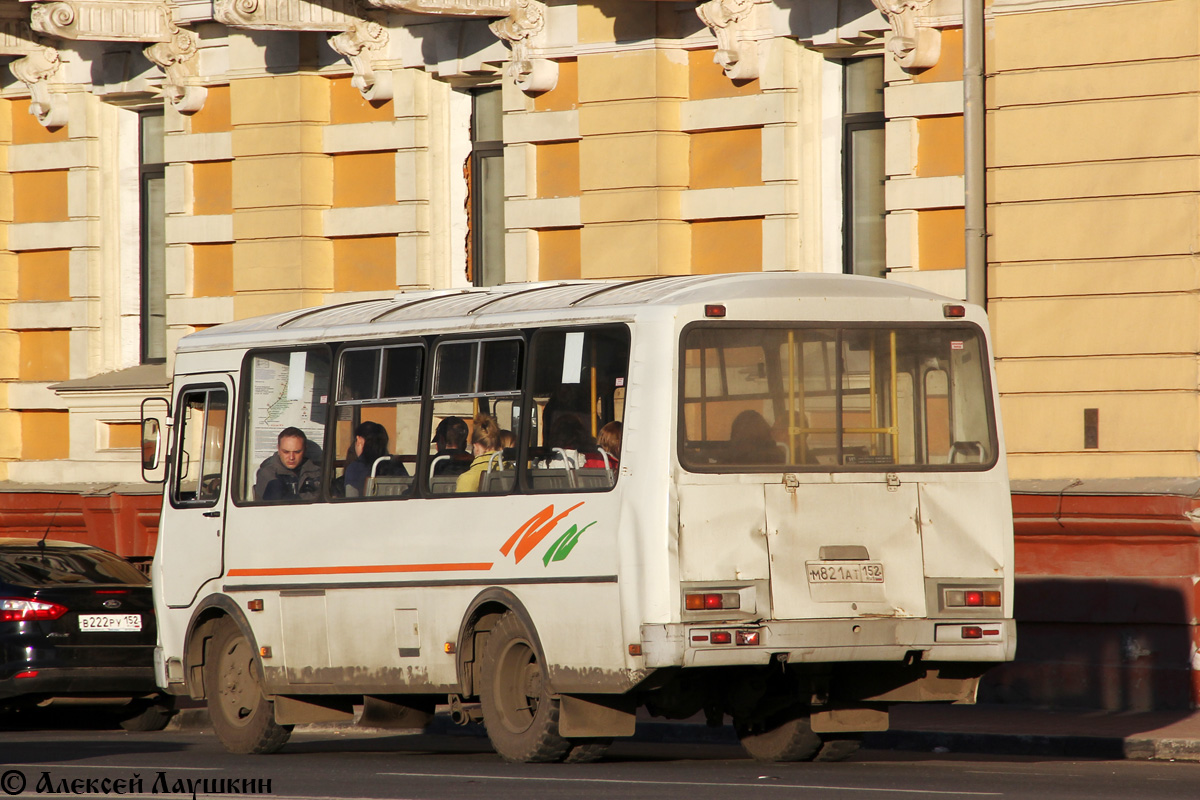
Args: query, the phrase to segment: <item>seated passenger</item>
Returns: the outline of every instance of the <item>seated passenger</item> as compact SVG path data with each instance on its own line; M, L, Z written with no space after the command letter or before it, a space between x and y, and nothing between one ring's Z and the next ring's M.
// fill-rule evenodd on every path
M571 412L558 412L554 417L550 430L545 439L545 445L551 451L562 450L571 468L586 467L604 467L603 459L596 448L596 441L587 430L586 423L581 415ZM549 453L547 466L554 461L555 455Z
M474 457L467 470L458 476L456 487L457 493L471 493L479 491L482 476L488 469L489 464L500 447L500 430L492 415L480 413L475 416L471 436L472 453Z
M277 437L277 452L263 461L257 471L254 492L255 500L281 500L292 501L314 499L319 495L321 478L320 457L320 448L308 441L303 431L295 427L286 427Z
M776 464L784 462L784 456L775 442L770 426L759 412L750 409L740 412L732 424L726 463L744 465L752 464Z
M375 462L380 458L389 456L388 449L389 438L386 429L378 423L364 420L354 431L354 440L347 455L347 464L344 475L346 497L364 496L367 479L372 476L372 468L376 476L397 475L408 475L402 464L395 464L389 459L375 466Z
M434 464L432 475L436 476L447 475L453 476L462 474L470 465L472 459L471 454L467 452L468 425L458 416L450 416L445 418L438 424L431 442L436 448L433 458L436 459L440 456L449 456Z
M618 421L611 421L603 426L598 433L597 440L597 447L609 456L609 461L608 465L610 469L617 469L621 451L623 424Z

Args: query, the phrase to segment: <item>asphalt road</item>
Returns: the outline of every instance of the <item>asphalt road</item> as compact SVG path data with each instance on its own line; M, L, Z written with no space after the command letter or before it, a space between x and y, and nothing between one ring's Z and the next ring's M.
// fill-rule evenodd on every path
M228 755L209 730L188 730L133 734L101 727L83 728L64 723L48 729L0 720L0 796L86 796L181 797L222 797L231 780L240 788L257 788L261 796L299 800L338 798L470 799L591 798L711 800L801 798L846 798L850 800L903 800L907 798L1042 798L1092 800L1142 798L1195 798L1200 795L1200 763L1062 760L864 749L844 763L770 764L753 763L735 746L711 744L671 744L632 740L616 744L602 762L582 765L514 765L502 763L482 738L473 736L360 733L330 729L296 734L282 752L269 756Z

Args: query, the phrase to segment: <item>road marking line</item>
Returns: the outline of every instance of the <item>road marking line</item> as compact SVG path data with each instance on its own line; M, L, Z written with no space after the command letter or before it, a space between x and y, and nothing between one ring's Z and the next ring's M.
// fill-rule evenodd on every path
M78 762L72 762L68 764L23 764L11 765L17 768L35 769L53 769L57 770L74 769L115 769L140 772L151 770L155 772L192 771L222 771L224 768L206 768L177 766L149 767L144 765L136 766L90 764Z
M456 774L413 773L382 772L377 774L381 776L413 777L474 780L520 781L524 780L550 782L610 784L646 786L650 785L717 788L751 788L798 789L901 793L929 795L972 796L1001 796L1001 792L952 791L924 789L905 789L866 787L845 787L841 786L773 783L715 783L707 782L603 779L593 778L565 778L530 776L507 776Z

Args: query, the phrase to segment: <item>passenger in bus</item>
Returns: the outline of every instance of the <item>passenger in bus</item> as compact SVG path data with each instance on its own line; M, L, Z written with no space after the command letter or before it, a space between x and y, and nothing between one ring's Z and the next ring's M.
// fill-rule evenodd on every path
M546 446L553 453L560 450L571 468L588 467L604 467L603 457L598 453L596 440L589 433L583 416L575 412L558 411L554 416L552 426L546 439ZM557 454L547 456L552 462Z
M597 437L597 447L609 456L609 468L614 469L618 466L621 450L623 426L620 421L612 421L601 427Z
M500 430L495 420L491 415L480 413L475 416L471 433L471 443L473 458L468 470L459 475L456 485L456 493L471 493L479 491L482 474L487 471L490 462L500 447Z
M254 492L255 500L282 500L293 501L316 498L320 490L321 471L320 464L320 448L314 443L308 441L303 431L295 427L287 427L280 432L277 439L277 452L263 461L257 471Z
M738 414L732 424L726 462L732 464L775 464L784 462L784 455L777 445L769 425L763 416L755 410L747 409Z
M435 445L434 460L443 455L448 457L435 462L432 474L436 476L448 475L453 476L460 475L469 468L472 458L466 449L469 432L466 422L457 416L448 416L439 423L431 443Z
M347 464L344 475L346 497L364 496L367 478L374 476L407 475L407 471L402 464L393 462L388 451L389 438L386 429L378 423L371 421L364 421L358 425L354 432L354 438L347 456ZM375 465L380 458L388 459Z

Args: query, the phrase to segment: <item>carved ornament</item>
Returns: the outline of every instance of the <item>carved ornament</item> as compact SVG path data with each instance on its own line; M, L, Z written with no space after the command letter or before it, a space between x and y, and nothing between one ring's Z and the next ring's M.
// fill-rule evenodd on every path
M512 0L367 0L368 4L374 7L388 10L460 17L505 17L513 13L516 3Z
M940 56L941 35L939 30L921 24L926 11L932 0L873 0L874 4L885 15L893 32L887 46L901 66L907 69L924 69L936 64Z
M64 94L53 90L55 79L61 65L61 59L57 50L40 39L26 21L17 19L2 19L0 23L0 56L19 56L10 66L11 73L26 85L31 95L29 113L33 114L41 124L48 128L56 128L66 124L68 117L67 99Z
M329 46L349 61L354 71L353 84L368 101L384 101L393 97L390 71L384 70L376 72L374 66L379 55L385 51L389 40L387 28L376 19L360 20L345 32L329 37Z
M361 20L360 7L355 0L243 0L215 0L214 5L214 19L231 27L258 30L320 31L338 33L345 31Z
M515 0L513 11L506 17L490 24L490 28L496 36L509 44L512 55L507 71L521 90L529 94L541 93L553 89L557 83L558 65L556 61L536 57L538 43L545 29L547 6L538 0Z
M167 41L170 37L171 12L166 3L155 0L55 0L55 2L34 3L29 14L33 30L55 37L73 40L106 41Z
M751 80L760 76L756 41L746 35L753 23L755 0L709 0L696 7L697 15L716 36L718 46L713 61L721 65L727 77L734 80Z
M162 88L164 97L181 113L194 113L202 108L207 95L207 88L192 84L198 75L199 40L197 34L171 23L169 41L153 44L144 49L145 56L164 71L166 78Z

